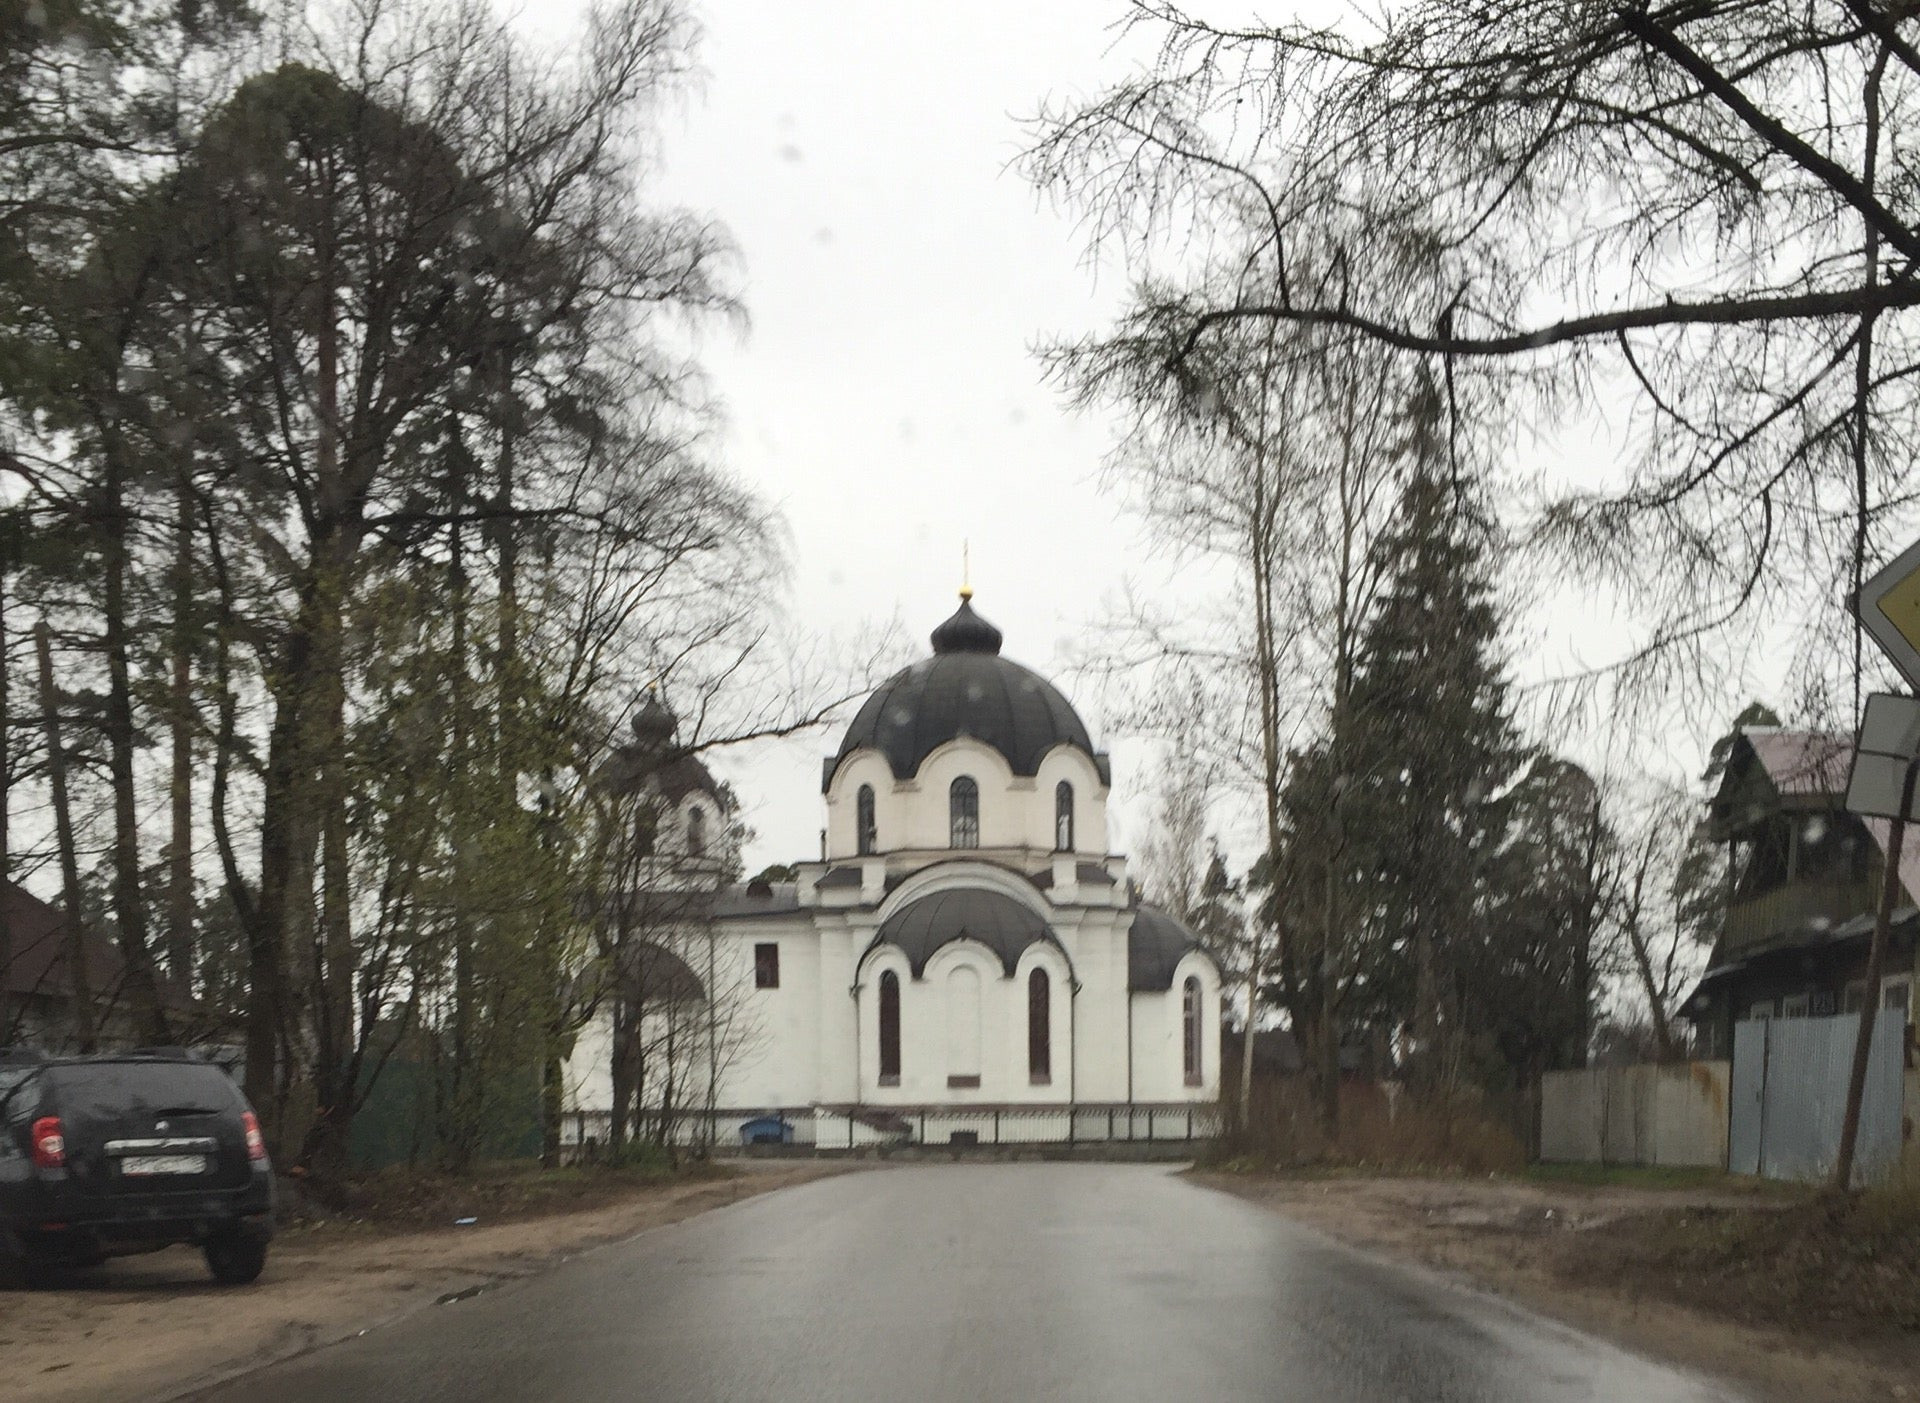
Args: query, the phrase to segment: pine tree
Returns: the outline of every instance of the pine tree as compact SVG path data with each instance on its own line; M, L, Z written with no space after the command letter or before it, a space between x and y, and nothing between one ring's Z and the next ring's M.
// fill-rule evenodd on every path
M1508 823L1509 789L1523 751L1510 715L1508 684L1497 650L1500 626L1487 557L1489 534L1448 483L1424 474L1410 482L1401 496L1399 526L1381 541L1386 585L1365 627L1346 733L1332 736L1354 888L1351 941L1374 973L1374 1004L1399 1009L1413 1038L1415 1079L1432 1088L1457 1081L1465 1051L1465 994L1494 841Z

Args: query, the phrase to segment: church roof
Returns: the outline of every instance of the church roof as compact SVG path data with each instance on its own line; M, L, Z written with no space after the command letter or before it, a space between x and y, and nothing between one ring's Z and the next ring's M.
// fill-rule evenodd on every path
M1163 991L1171 989L1177 963L1191 950L1198 950L1212 958L1205 946L1193 932L1174 916L1156 907L1141 904L1128 931L1128 988L1136 992Z
M1086 727L1064 695L1038 673L999 655L1003 635L964 600L957 611L932 632L933 655L895 674L872 693L851 722L836 756L824 769L823 790L844 758L858 749L876 749L886 756L895 779L907 779L916 774L922 761L938 747L961 736L981 741L1000 752L1016 776L1033 776L1046 752L1063 743L1080 749L1096 764L1103 782L1110 782L1107 756L1095 751Z
M1081 885L1116 886L1115 880L1102 863L1087 861L1076 862L1076 882ZM1053 870L1048 868L1031 877L1034 885L1043 890L1050 890L1053 885Z
M1011 976L1025 948L1039 941L1060 944L1048 924L1037 912L1002 892L979 888L955 888L935 892L905 904L883 922L868 949L890 943L906 953L913 976L919 978L932 955L947 943L967 937L986 945L998 956L1006 973Z

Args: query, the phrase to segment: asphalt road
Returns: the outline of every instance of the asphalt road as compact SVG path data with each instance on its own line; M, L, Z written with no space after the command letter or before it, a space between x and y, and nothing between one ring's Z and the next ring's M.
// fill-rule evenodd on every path
M777 1400L1291 1400L1366 1403L1413 1400L1537 1403L1615 1399L1659 1403L1736 1397L1484 1295L1341 1247L1268 1211L1186 1182L1160 1167L1077 1164L959 1164L893 1168L821 1180L727 1207L570 1261L550 1274L438 1307L202 1396L223 1403L325 1403L361 1399L393 1403L603 1403Z

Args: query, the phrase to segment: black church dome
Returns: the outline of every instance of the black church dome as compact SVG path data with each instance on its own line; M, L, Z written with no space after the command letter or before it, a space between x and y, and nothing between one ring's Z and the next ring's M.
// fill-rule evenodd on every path
M1088 730L1064 695L1042 676L1000 655L1002 632L974 611L965 595L959 609L932 632L934 656L911 665L879 685L856 714L825 777L827 784L842 760L858 749L875 749L886 755L895 779L911 778L928 755L947 742L964 736L991 746L1005 758L1015 776L1034 776L1045 753L1061 743L1072 745L1093 759L1105 783L1109 773L1106 756L1095 751Z

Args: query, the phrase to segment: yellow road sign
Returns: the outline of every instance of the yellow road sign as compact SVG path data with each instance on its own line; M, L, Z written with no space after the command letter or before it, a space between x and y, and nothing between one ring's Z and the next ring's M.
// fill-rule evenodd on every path
M1913 687L1920 688L1920 543L1915 543L1865 583L1853 605L1863 627Z

